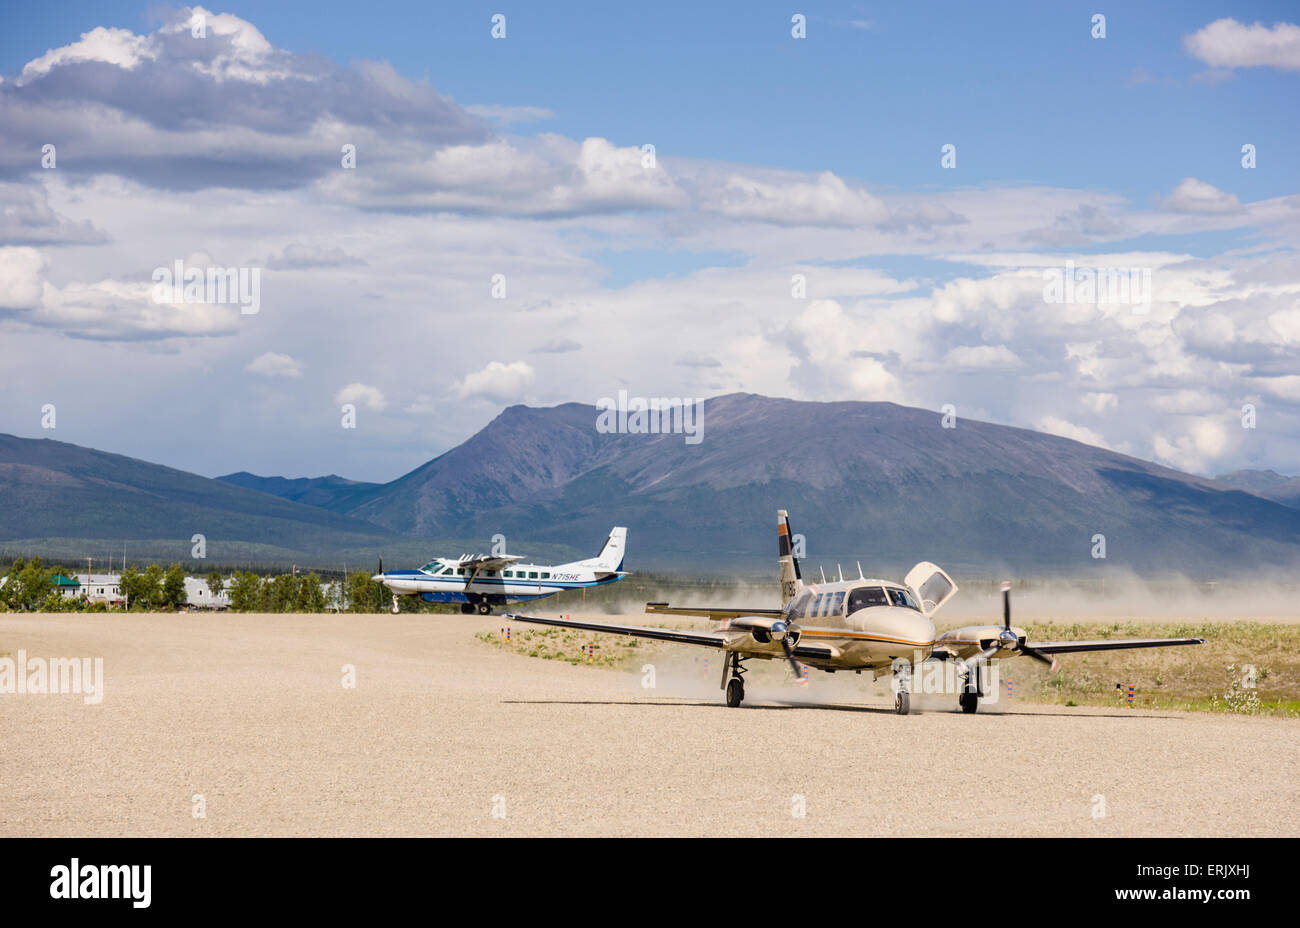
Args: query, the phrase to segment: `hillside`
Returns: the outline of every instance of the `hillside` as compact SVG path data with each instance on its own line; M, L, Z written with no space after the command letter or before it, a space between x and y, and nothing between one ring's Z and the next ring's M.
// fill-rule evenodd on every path
M194 533L206 536L209 559L273 558L280 554L333 552L355 545L372 547L391 536L388 531L347 516L144 461L48 439L35 440L0 434L0 547L20 549L11 542L26 539L43 539L40 550L69 554L100 550L102 541L147 541L150 555L188 561ZM145 550L136 544L130 549L144 556Z

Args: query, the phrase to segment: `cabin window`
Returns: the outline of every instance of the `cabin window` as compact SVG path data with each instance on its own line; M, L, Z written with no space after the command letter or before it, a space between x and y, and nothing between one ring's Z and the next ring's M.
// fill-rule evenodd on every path
M888 592L893 605L899 607L910 608L920 612L920 608L913 598L907 591L900 589L889 588Z
M842 615L843 611L843 605L846 593L843 590L834 594L833 603L829 614Z
M808 610L812 600L812 594L806 592L796 599L792 605L790 612L792 617L797 618L802 618L809 614Z
M529 579L537 579L539 574L535 571L532 572L529 572Z
M461 576L467 575L466 574L466 569L464 568L458 568L457 570L457 574Z
M888 605L888 601L882 588L874 586L866 586L853 589L848 598L848 611L852 613L864 608Z
M542 572L541 577L543 579L549 579L551 575L549 572Z
M816 608L814 613L816 617L822 617L826 615L828 606L830 601L830 596L827 594L819 594L817 598Z

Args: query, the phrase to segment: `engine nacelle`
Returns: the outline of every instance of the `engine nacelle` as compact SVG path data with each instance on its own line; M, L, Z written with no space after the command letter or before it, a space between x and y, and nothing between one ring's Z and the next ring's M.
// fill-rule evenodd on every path
M770 627L753 627L749 629L751 635L757 643L764 644L778 643L785 639L791 647L795 646L799 638L799 631L787 628L784 623L777 622Z

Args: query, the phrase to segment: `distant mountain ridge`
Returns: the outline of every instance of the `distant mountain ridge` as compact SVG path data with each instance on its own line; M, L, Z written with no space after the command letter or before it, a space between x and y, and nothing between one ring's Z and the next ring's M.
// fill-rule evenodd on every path
M1007 569L1080 573L1108 567L1202 573L1258 566L1300 564L1300 511L1235 487L1052 435L964 419L946 430L935 412L887 403L820 403L732 393L705 401L703 442L688 445L682 435L606 434L596 431L596 408L574 402L547 408L511 406L462 444L386 484L358 483L336 476L289 479L238 473L213 480L136 462L190 480L172 494L185 503L219 509L248 543L315 544L314 550L407 546L431 551L415 539L481 538L505 534L511 550L540 545L586 548L615 524L630 526L628 566L720 571L739 567L760 569L773 559L775 509L788 508L796 531L805 535L809 565L862 562L867 570L897 569L926 558L960 570ZM0 512L13 493L31 496L16 527L0 515L0 539L64 536L73 528L121 531L113 513L139 512L140 496L107 497L101 484L99 510L38 503L57 500L66 479L87 480L84 470L57 465L49 442L45 467L6 450L0 440ZM164 518L150 510L139 515L150 526L189 524L193 514ZM102 453L61 445L68 460ZM1094 559L1098 535L1105 536L1106 559ZM141 493L139 480L122 492Z
M241 557L281 558L332 551L356 545L371 548L391 538L389 530L319 507L306 505L152 463L49 439L26 439L0 433L0 548L25 539L40 541L27 546L37 551L70 552L77 546L56 544L57 539L76 539L81 545L80 555L100 549L103 541L150 541L152 556L189 561L193 535L201 534L213 558L236 545Z
M1300 476L1289 476L1281 475L1271 470L1241 470L1216 476L1216 480L1293 508L1300 508Z
M598 434L595 407L572 403L551 408L509 407L471 439L399 479L357 495L338 510L407 535L455 531L463 536L524 533L550 541L617 522L631 526L629 555L669 561L729 563L767 557L775 508L785 508L808 539L810 558L832 557L900 565L927 558L973 567L1005 565L1050 569L1095 569L1093 535L1106 535L1107 561L1141 569L1219 569L1230 564L1300 562L1300 513L1222 484L1054 435L965 419L945 430L935 412L887 403L847 402L817 403L733 393L706 401L704 442L688 446L681 435Z
M288 500L318 507L331 508L333 504L359 493L382 486L377 484L349 480L333 474L321 477L305 478L263 477L242 471L214 478L221 482L277 496Z

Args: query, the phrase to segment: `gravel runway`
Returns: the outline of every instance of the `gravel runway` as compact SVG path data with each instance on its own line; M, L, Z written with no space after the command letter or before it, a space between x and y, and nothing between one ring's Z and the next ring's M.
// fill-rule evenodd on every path
M0 654L104 658L103 703L89 706L77 695L0 694L0 836L174 835L778 835L1247 836L1300 834L1300 721L1202 714L1015 705L964 717L946 699L920 700L920 713L897 717L887 696L870 693L853 676L816 674L807 693L773 683L752 686L745 707L728 710L717 687L717 655L706 669L696 648L657 652L658 686L643 689L641 675L535 659L493 648L473 636L504 624L498 617L414 615L0 615ZM355 668L355 688L345 687L345 664Z

